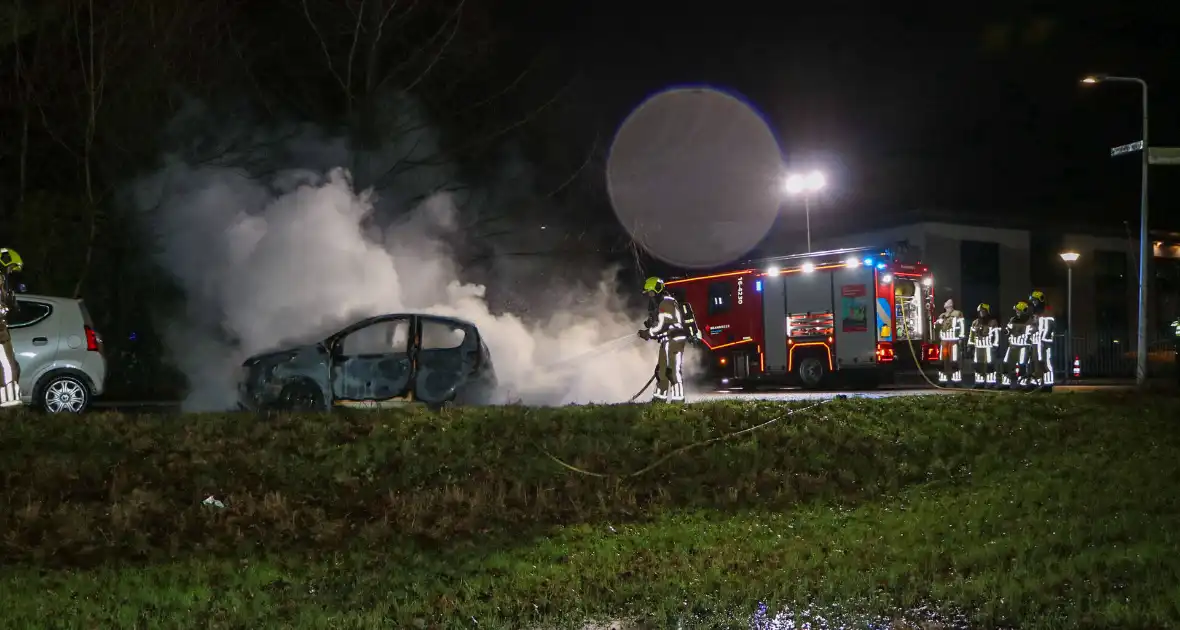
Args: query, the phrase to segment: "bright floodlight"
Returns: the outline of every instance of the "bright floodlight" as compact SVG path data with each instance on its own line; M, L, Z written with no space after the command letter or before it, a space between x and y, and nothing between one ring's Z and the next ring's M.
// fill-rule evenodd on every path
M802 271L805 273L809 273L814 272L815 268L814 263L810 262L805 262L802 266Z
M928 276L928 277L923 278L922 283L925 286L931 286L933 282L932 277Z
M775 276L779 275L780 271L779 267L775 266L772 266L767 269L767 276Z
M1076 252L1064 252L1059 254L1062 260L1068 263L1072 263L1076 261L1080 258L1080 254Z
M784 190L789 194L797 194L804 191L807 185L807 181L805 177L801 175L793 174L787 176L784 181Z
M845 263L847 267L856 267L860 265L860 261L855 257L851 257L846 259Z
M788 174L783 181L783 188L785 192L791 195L802 193L813 193L823 189L826 185L826 178L820 171L814 171L808 174Z

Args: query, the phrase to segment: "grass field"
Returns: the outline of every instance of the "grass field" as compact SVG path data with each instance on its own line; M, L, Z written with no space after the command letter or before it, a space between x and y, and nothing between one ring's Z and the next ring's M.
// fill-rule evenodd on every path
M821 405L725 402L676 408L641 406L400 411L300 417L235 415L152 417L93 415L80 418L4 415L0 425L0 627L580 628L586 619L628 619L635 627L750 627L750 618L810 612L866 626L869 617L897 620L919 607L964 615L972 627L1071 628L1154 628L1180 625L1180 404L1176 399L1131 394L993 395L838 400ZM782 420L728 439L721 437L777 418ZM211 494L226 507L202 505Z

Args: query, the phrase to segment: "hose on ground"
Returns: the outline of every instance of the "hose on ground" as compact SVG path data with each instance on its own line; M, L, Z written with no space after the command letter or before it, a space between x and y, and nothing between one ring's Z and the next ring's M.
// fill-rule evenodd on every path
M760 430L795 414L811 410L834 400L847 398L845 395L833 398L821 400L801 408L793 409L759 424L712 438L700 441L675 449L656 459L648 465L638 470L623 474L609 474L582 469L565 462L548 452L544 447L538 446L542 452L550 459L567 470L583 475L599 478L605 478L624 479L637 477L651 471L674 457L696 448L731 439Z
M903 332L907 336L907 341L906 345L909 349L914 362L923 378L927 383L935 389L953 391L957 393L973 393L1000 394L1013 393L1013 390L1006 390L984 389L951 387L940 385L931 380L922 367L921 362L914 349L908 329L906 329L906 321L903 317L901 320ZM1034 393L1036 389L1020 390L1020 393ZM962 361L959 362L961 367Z

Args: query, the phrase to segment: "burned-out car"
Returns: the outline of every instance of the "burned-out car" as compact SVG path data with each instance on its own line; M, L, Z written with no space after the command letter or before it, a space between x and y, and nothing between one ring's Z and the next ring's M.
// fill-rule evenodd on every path
M247 410L322 410L337 407L379 408L416 402L432 405L455 404L485 404L492 401L497 383L491 356L476 326L466 321L448 317L414 314L392 314L372 317L353 324L317 343L253 356L243 363L238 385L239 405Z

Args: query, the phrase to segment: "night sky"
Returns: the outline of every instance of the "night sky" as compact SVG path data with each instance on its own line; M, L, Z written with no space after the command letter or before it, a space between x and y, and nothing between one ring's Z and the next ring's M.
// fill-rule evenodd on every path
M830 193L812 222L879 219L918 209L1023 222L1029 218L1049 217L1064 229L1080 222L1137 225L1139 182L1137 156L1109 157L1109 148L1140 139L1139 88L1128 84L1081 86L1078 79L1093 72L1144 77L1151 85L1152 135L1156 146L1180 146L1180 14L1149 3L1060 4L1066 8L1047 10L941 10L897 9L894 3L778 3L778 9L756 8L756 3L551 3L522 13L522 24L559 50L564 63L588 80L604 125L617 125L647 94L677 83L706 83L741 94L766 114L792 167L818 165L830 171ZM1180 167L1152 167L1153 228L1180 228L1180 217L1168 220L1180 202Z

